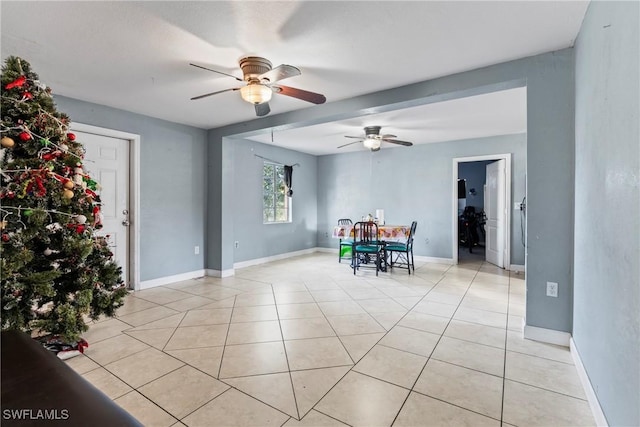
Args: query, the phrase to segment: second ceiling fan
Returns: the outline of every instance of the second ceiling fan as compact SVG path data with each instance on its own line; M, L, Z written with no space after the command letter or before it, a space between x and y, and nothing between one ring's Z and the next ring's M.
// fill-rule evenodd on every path
M339 146L338 148L342 148L354 144L361 142L363 143L364 147L369 149L373 152L380 151L381 143L384 142L406 146L413 146L413 143L407 141L397 140L395 135L387 134L380 135L381 126L368 126L364 128L365 136L344 136L347 138L353 138L359 140Z
M205 94L190 99L195 100L230 91L240 91L244 100L255 105L256 116L264 116L270 113L269 103L272 93L281 94L316 104L323 104L326 100L324 95L274 83L301 74L300 70L294 66L283 64L273 68L271 62L265 58L253 56L249 56L239 59L239 65L243 73L242 79L233 75L211 69L191 63L192 66L213 72L231 77L241 82L246 82L246 85Z

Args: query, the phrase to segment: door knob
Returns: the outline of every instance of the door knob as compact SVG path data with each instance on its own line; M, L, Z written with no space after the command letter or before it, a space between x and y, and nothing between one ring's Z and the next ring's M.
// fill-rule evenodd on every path
M130 225L130 221L127 219L126 219L122 221L122 225L124 226L128 226Z

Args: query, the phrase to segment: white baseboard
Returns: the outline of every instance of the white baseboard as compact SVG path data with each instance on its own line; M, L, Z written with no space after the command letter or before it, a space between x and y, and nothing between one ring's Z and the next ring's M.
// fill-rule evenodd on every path
M333 248L321 247L316 247L315 250L315 252L334 253L337 255L338 253L338 249L337 247Z
M524 324L523 333L524 338L547 343L569 347L571 335L567 332L560 331L543 328L528 325Z
M509 266L509 270L512 271L516 272L521 273L525 272L525 266L523 265L512 264Z
M206 275L212 277L216 277L221 278L234 276L235 274L235 269L220 270L208 269L206 271Z
M597 426L602 427L608 427L607 421L596 395L583 364L573 338L570 338L570 346L571 354L588 401Z
M414 261L419 262L434 263L450 265L453 265L453 259L451 258L441 258L437 257L421 256L414 256Z
M311 248L287 253L280 254L262 258L255 259L234 263L234 269L242 268L261 264L293 257L301 255L310 254L316 252L318 248Z
M205 270L197 270L195 271L189 272L175 275L162 277L160 278L143 281L140 282L140 286L139 290L147 289L155 287L196 278L202 277L206 275Z

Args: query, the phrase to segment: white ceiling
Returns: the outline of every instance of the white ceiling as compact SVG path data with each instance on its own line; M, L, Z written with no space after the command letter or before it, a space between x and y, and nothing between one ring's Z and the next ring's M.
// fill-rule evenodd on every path
M206 129L256 119L253 107L240 99L239 92L228 92L191 102L190 97L237 86L234 79L189 66L190 62L242 77L236 61L248 53L268 58L275 66L284 63L299 67L303 75L286 80L282 84L323 94L331 102L515 59L573 46L589 1L351 1L259 1L169 1L111 2L1 1L0 5L2 59L14 54L27 60L53 93ZM363 149L358 144L335 151L346 140L342 135L359 135L364 125L383 125L382 131L416 143L441 141L524 131L524 90L513 91L462 99L310 127L275 132L274 143L315 154ZM271 102L271 115L314 106L310 103L275 94ZM253 138L270 144L271 134Z

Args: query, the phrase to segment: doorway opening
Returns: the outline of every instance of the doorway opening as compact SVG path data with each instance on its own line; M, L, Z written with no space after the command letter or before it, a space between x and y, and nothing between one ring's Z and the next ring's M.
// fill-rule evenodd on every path
M466 157L453 159L453 181L452 210L453 222L452 233L452 257L454 266L461 262L478 262L487 261L502 268L509 269L511 256L511 216L508 208L511 204L511 153Z

